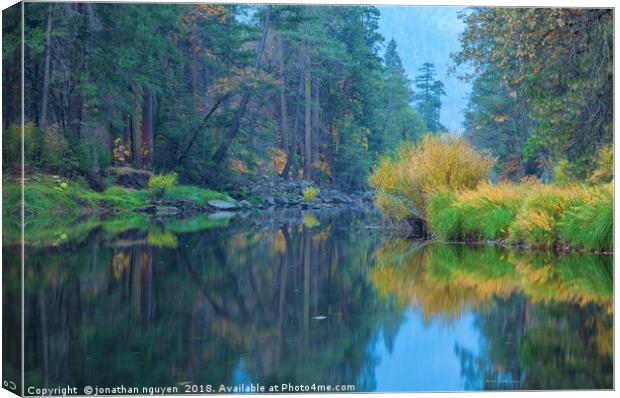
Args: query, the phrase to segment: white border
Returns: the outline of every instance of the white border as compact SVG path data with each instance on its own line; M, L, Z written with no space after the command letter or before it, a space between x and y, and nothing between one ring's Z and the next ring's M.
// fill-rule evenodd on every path
M445 6L484 6L507 7L556 7L611 8L615 7L614 1L596 0L585 1L569 0L560 1L556 0L522 0L518 2L505 0L485 1L448 0L444 1L430 0L419 1L413 0L357 0L280 0L258 1L230 0L212 1L146 0L137 0L132 2L149 3L254 3L291 4L331 4L354 5L364 4L371 5L410 5ZM499 396L508 398L525 394L533 394L537 396L554 397L579 397L584 395L607 396L616 396L614 391L564 391L536 392L482 392L470 393L466 392L458 393L388 393L392 397L396 398L407 397L456 397L475 397L482 396L486 397ZM619 333L614 312L614 386L618 387L619 375L617 363L617 345ZM615 95L618 91L618 66L614 64L614 144L618 128L615 119L619 106ZM614 54L618 55L617 25L614 17ZM614 308L618 308L618 295L615 288L619 272L615 272L614 283ZM620 212L614 196L614 225L617 225ZM16 3L14 0L0 0L1 9L4 9ZM16 397L16 396L1 388L0 398ZM614 228L614 242L620 242L620 233L618 228ZM320 394L326 397L342 397L342 394ZM618 146L614 145L615 160L620 153ZM614 254L614 271L620 271L616 266L619 262ZM275 395L267 394L271 396L299 396L299 394L283 394ZM617 177L620 167L616 161L614 170ZM107 0L107 2L128 2L119 0ZM23 95L22 97L22 127L23 123ZM2 319L0 315L0 330L2 330ZM23 262L22 264L22 289L23 287ZM23 311L22 313L22 337L23 335ZM31 3L39 0L27 0ZM82 0L90 2L96 2L93 0ZM0 162L2 159L2 155L0 150ZM2 201L0 194L0 206ZM2 233L0 227L0 238ZM2 277L0 272L0 283ZM373 395L384 395L379 393Z

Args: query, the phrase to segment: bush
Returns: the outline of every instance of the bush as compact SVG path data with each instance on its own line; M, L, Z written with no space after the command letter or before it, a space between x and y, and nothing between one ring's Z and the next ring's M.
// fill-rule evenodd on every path
M155 175L151 177L148 182L148 187L151 194L154 198L163 198L167 191L174 186L177 180L177 174L174 172L165 174Z
M385 157L381 159L378 166L369 178L369 184L377 193L377 205L387 217L399 220L407 219L412 216L426 217L428 199L432 194L442 191L457 193L466 190L474 189L478 183L488 176L495 160L487 155L478 153L465 139L447 135L440 136L426 135L421 142L416 144L409 142L402 145L394 157Z
M309 202L313 201L317 196L320 192L320 189L312 186L310 186L305 189L303 193L303 197L304 201Z
M613 180L614 172L614 156L613 143L608 145L604 146L598 151L596 162L597 167L591 176L591 180L597 183L605 183L609 182Z

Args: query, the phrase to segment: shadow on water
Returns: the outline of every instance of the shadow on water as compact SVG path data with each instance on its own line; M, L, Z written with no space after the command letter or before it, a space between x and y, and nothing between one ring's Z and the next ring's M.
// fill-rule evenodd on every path
M357 391L402 391L483 389L612 388L613 284L611 257L589 255L557 256L518 252L489 247L435 244L422 247L411 241L388 239L371 226L380 222L376 213L366 209L333 209L310 212L295 210L267 212L235 218L154 221L150 219L98 222L78 239L66 237L51 244L30 244L26 249L26 384L34 386L70 385L127 386L179 385L184 383L227 384L257 382L263 384L354 384ZM18 267L18 246L5 246L5 302L19 296L19 274L6 271ZM14 313L5 311L5 322L13 322Z

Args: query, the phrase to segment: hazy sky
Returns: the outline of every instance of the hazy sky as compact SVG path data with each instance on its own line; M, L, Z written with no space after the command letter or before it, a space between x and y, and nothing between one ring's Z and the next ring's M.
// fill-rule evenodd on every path
M460 47L458 39L459 35L464 29L464 23L457 18L457 12L463 8L457 7L427 7L405 6L379 6L381 14L380 31L386 40L386 45L392 37L396 40L398 50L409 78L413 80L422 64L427 61L434 64L437 72L436 78L444 82L447 96L442 98L441 122L452 132L462 132L463 113L470 90L470 84L460 81L454 76L447 77L447 71L452 62L449 53L458 51Z

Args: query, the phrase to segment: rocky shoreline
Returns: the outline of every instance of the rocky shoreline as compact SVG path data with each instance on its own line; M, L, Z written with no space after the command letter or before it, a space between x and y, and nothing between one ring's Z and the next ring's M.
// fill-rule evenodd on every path
M171 200L152 200L148 206L134 210L155 215L170 215L225 212L229 213L277 208L320 209L324 208L348 206L367 206L373 202L372 191L359 191L348 193L327 187L319 187L320 191L316 197L309 201L304 201L304 192L308 187L315 186L312 182L302 180L290 181L275 177L261 176L253 186L246 186L231 194L231 200L211 200L206 204L201 206L192 201L183 199Z

